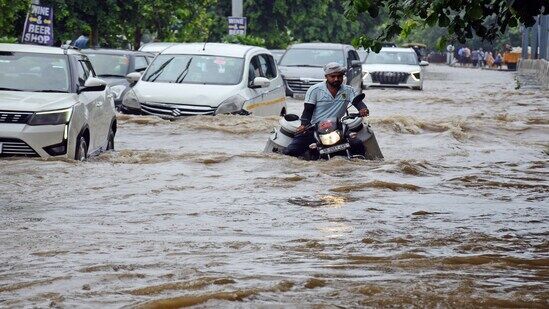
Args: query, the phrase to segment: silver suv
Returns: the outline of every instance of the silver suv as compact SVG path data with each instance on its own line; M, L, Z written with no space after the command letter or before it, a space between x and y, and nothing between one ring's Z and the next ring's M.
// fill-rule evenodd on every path
M88 58L77 50L30 45L10 44L0 44L0 156L20 156L65 157L83 160L90 154L114 148L114 139L116 132L116 121L113 96L105 81L98 79Z
M358 54L354 47L350 45L327 43L303 43L290 46L279 61L279 68L285 83L286 95L295 97L301 99L312 85L325 80L323 66L331 62L337 62L347 68L344 83L350 85L359 93L362 91L362 64Z

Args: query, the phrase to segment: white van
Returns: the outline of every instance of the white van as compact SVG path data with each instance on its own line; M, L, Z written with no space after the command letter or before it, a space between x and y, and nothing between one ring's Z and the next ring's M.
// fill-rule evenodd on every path
M268 50L258 47L234 44L212 43L191 43L172 46L161 52L149 66L143 75L139 73L130 73L127 77L130 82L136 84L125 96L122 103L122 112L154 115L167 119L173 119L182 116L224 114L252 114L261 116L285 114L286 108L284 84L274 59Z

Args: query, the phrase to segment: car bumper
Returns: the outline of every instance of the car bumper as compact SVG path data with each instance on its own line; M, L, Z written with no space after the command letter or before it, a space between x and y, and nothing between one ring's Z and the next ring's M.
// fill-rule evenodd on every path
M410 75L405 81L403 81L395 83L384 83L372 80L372 76L370 74L366 74L362 79L363 83L363 88L366 89L372 87L387 87L410 88L422 88L423 80L421 79L417 80Z
M0 142L2 145L0 157L13 156L44 157L42 158L54 157L44 149L56 145L65 145L65 151L61 154L55 155L55 157L67 157L69 147L68 143L64 138L66 125L54 125L32 126L21 124L0 123Z

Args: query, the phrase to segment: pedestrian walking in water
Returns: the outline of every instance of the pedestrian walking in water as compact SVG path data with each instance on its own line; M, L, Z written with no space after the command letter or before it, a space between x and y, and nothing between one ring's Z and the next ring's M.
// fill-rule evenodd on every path
M485 58L485 53L482 48L479 48L478 53L478 68L483 68L485 64L484 60Z
M462 48L459 48L458 53L458 58L460 65L460 66L464 66L465 61L464 63L465 58L464 57L464 47L460 47Z
M465 66L469 66L469 65L471 62L471 50L467 47L465 47L463 52L465 59L464 64L465 62Z
M492 68L494 64L494 59L492 53L493 52L487 52L485 56L485 62L488 67L488 68Z
M497 55L494 61L494 66L495 64L496 68L501 69L502 67L503 57L502 59L501 53L497 53Z
M83 33L75 40L74 45L74 46L80 48L80 49L84 49L88 47L89 38Z
M479 58L479 54L478 50L473 50L471 53L471 58L473 67L477 67L478 62Z

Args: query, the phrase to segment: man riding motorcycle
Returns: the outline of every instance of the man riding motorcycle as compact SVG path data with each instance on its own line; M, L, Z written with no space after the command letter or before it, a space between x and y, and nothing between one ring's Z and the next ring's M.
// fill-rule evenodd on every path
M357 94L355 90L349 85L343 85L343 80L346 69L337 62L331 62L324 66L326 82L321 82L310 87L305 95L304 108L301 118L301 124L297 129L295 137L285 150L284 154L297 157L302 155L308 150L309 145L316 142L313 131L305 129L309 128L311 123L315 124L325 119L334 117L339 119L345 115L349 104ZM349 139L351 155L365 156L365 148L363 143L358 139ZM359 101L354 104L362 118L368 116L369 112L364 102Z

